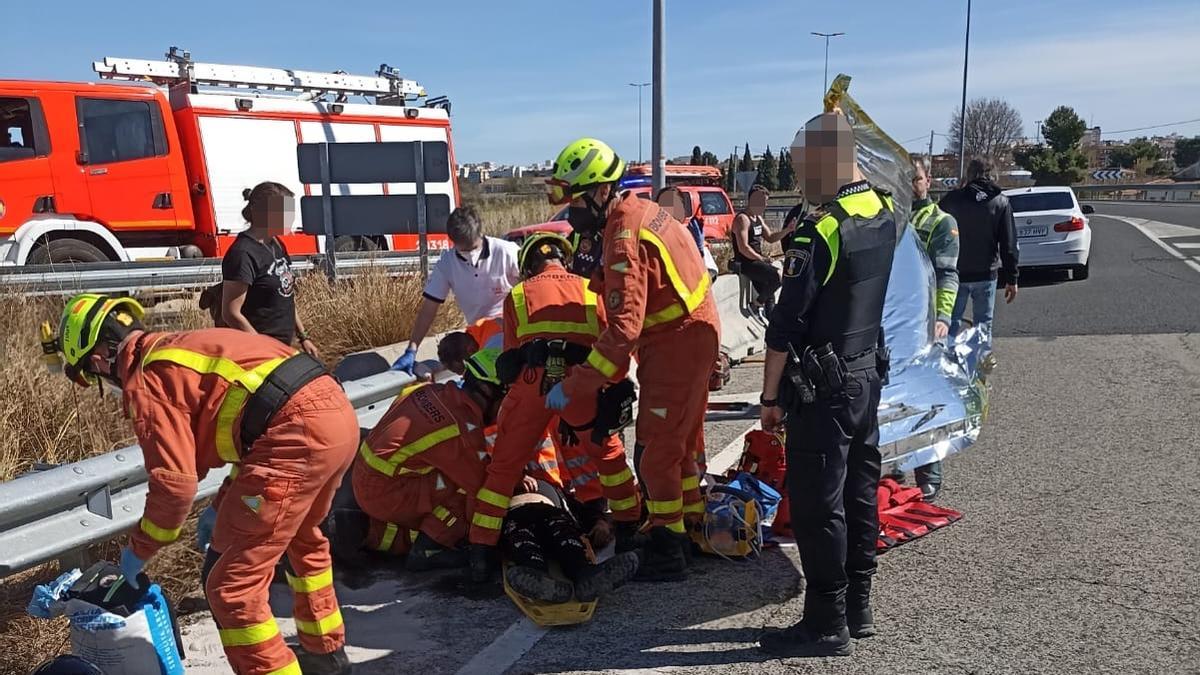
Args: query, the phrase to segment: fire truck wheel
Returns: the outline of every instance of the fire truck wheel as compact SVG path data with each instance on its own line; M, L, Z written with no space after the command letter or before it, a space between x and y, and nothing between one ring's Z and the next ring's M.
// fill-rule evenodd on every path
M359 252L377 251L381 248L378 242L373 238L369 236L341 236L336 238L335 243L335 251L340 253Z
M94 245L81 240L70 238L62 238L46 242L31 252L27 262L31 264L84 263L101 262L108 261L109 257Z

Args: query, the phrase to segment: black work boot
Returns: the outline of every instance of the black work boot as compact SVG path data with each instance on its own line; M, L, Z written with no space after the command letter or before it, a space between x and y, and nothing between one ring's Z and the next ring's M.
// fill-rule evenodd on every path
M462 550L444 547L424 533L420 533L406 557L405 568L411 572L420 572L441 569L460 568L466 564L466 555Z
M690 539L684 534L673 532L663 525L650 529L650 541L645 550L645 554L634 580L646 582L669 581L680 581L686 577L687 563L683 548L690 546Z
M641 551L650 542L650 537L640 530L640 522L616 521L615 526L615 549L618 554L634 551Z
M636 574L639 568L640 558L637 552L630 551L615 556L595 565L589 565L580 571L574 585L575 598L581 602L590 602L622 585Z
M554 577L544 570L528 566L512 565L505 571L505 577L510 587L522 596L535 600L555 604L567 602L571 599L575 590L570 582Z
M876 634L870 602L871 580L867 578L866 582L853 582L849 585L846 602L846 618L850 635L855 639L868 638Z
M353 667L343 647L331 653L319 654L309 652L302 647L290 647L296 655L300 671L305 675L346 675L353 672Z
M852 655L853 649L849 632L845 626L824 631L819 631L811 628L802 621L790 627L781 629L768 629L760 638L759 643L761 650L780 658L846 656Z

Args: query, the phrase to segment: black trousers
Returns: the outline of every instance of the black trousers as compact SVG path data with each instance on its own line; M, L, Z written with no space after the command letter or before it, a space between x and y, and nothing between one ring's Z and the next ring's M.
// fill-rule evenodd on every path
M878 534L877 492L881 463L877 414L881 385L878 373L874 369L851 372L842 395L805 405L789 413L786 438L787 482L792 522L806 583L804 622L818 630L835 630L845 625L846 591L866 593L876 568L876 542Z
M558 562L563 572L570 580L575 581L582 570L590 565L582 539L582 533L572 517L564 510L548 504L528 504L509 511L502 527L501 543L505 557L514 564L532 567L546 571L550 561Z
M780 288L781 282L779 272L769 262L758 260L753 261L744 260L739 261L740 267L739 273L749 278L756 292L758 301L768 309L774 306L774 299L776 291Z

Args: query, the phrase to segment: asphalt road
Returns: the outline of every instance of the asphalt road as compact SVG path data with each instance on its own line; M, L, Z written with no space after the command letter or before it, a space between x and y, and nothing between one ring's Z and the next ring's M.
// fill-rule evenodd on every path
M1190 227L1200 228L1200 203L1146 203L1124 202L1091 201L1085 203L1093 205L1096 209L1097 214L1105 214L1162 221Z
M1196 305L1183 300L1195 297L1200 285L1200 276L1128 223L1103 216L1109 212L1142 219L1162 220L1180 212L1180 208L1102 205L1090 219L1093 234L1089 280L1068 282L1064 273L1022 271L1017 300L1011 305L1005 305L1000 291L997 299L995 333L997 337L1168 333L1196 330L1200 315ZM1200 205L1186 210L1200 218ZM1147 215L1126 215L1131 211Z
M794 548L775 549L753 563L701 558L686 582L627 586L602 599L590 624L536 631L499 592L467 597L454 578L385 574L371 586L338 584L357 673L453 673L466 666L474 673L1171 673L1200 671L1199 529L1200 497L1192 483L1200 473L1200 334L1200 274L1156 245L1132 225L1097 214L1091 278L1083 282L1026 279L1016 302L997 311L999 368L992 379L991 412L978 444L948 461L943 503L964 513L963 521L881 556L874 605L880 636L857 642L854 657L809 661L769 659L755 648L762 627L787 625L800 617L803 582ZM211 621L203 621L188 632L189 673L223 672ZM735 444L750 422L726 422L705 428L710 459ZM736 367L731 392L757 393L761 375L758 363ZM1179 207L1138 207L1140 215L1114 213L1125 205L1104 205L1097 212L1167 222ZM291 633L286 587L273 588L282 631Z

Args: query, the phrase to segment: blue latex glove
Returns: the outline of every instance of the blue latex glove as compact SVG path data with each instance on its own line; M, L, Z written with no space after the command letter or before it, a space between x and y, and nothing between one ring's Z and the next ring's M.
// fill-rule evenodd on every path
M545 397L545 405L547 409L561 411L568 405L569 399L565 393L561 381L552 387Z
M206 552L210 546L217 515L217 510L213 507L209 505L201 515L198 521L196 540L197 548L202 553Z
M136 589L140 588L136 579L137 575L141 572L145 565L145 561L142 560L135 555L130 547L126 546L122 550L120 561L120 569L127 583Z
M415 364L416 349L410 346L405 350L404 354L395 361L391 368L393 371L401 371L412 375Z

